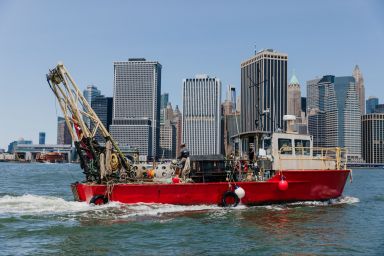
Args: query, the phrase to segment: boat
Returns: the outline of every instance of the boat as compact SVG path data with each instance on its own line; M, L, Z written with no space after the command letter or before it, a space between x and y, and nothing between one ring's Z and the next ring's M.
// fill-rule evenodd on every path
M65 161L65 157L63 153L57 152L48 152L46 153L37 153L36 157L36 161L38 162L47 163L62 163Z
M59 63L47 76L48 83L58 100L63 112L78 154L81 167L84 171L85 181L72 183L71 187L75 200L92 204L104 204L112 201L126 204L151 203L186 205L197 205L202 204L228 206L236 206L240 203L246 205L255 205L304 201L322 201L337 198L341 196L351 170L347 169L347 150L340 148L313 148L312 136L299 134L290 129L285 132L279 131L268 133L261 131L243 134L239 134L239 138L244 137L243 141L253 141L244 146L244 151L252 149L253 154L245 154L227 159L221 156L190 156L187 160L185 166L180 168L176 161L150 165L133 160L124 155L88 103L63 64ZM93 137L99 131L105 139L105 144L99 144ZM85 114L94 123L92 131L82 119ZM292 127L292 119L287 116L288 127Z

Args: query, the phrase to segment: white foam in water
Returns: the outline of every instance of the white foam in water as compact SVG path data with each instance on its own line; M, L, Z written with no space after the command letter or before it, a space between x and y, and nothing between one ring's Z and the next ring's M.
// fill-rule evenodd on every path
M359 198L353 197L345 196L334 199L332 199L325 201L309 201L297 202L288 204L288 206L301 206L299 205L306 206L330 206L335 205L350 204L354 204L360 202Z
M261 206L255 206L258 207L263 208L274 211L280 211L285 210L290 207L303 206L308 206L312 207L321 206L328 206L346 204L354 204L360 202L359 198L346 196L342 197L325 201L302 201L284 204L265 205Z
M258 207L264 208L269 210L280 211L285 209L283 206L279 205L266 205L264 206L260 206Z
M298 202L287 204L293 206L297 205L316 206L338 205L341 204L354 204L360 202L360 201L358 198L346 196L344 197L340 197L335 199L331 199L327 201L308 201Z
M355 204L360 202L360 199L355 197L345 196L346 197L341 197L336 199L332 199L331 202L331 204Z
M78 212L84 217L83 213L89 212L105 215L116 218L122 218L134 216L155 216L169 213L188 212L208 210L215 210L222 209L221 207L214 205L197 205L187 206L164 204L136 204L128 205L115 202L111 202L105 205L97 206L83 202L67 201L61 198L49 196L42 196L28 194L20 196L13 196L7 195L0 197L0 215L4 214L19 215L37 215L64 214L77 215Z
M74 202L66 201L61 198L49 196L42 196L26 194L21 196L11 196L7 195L0 197L0 214L18 214L22 215L33 214L43 214L66 213L86 211L90 209L90 207L87 203L83 202Z
M69 214L75 216L91 213L94 217L119 218L125 218L141 216L160 216L165 214L189 212L207 211L226 212L227 210L234 211L247 209L248 207L241 204L234 208L225 208L215 205L192 205L188 206L165 204L146 204L142 203L129 205L123 204L116 202L111 202L105 205L97 206L82 202L67 201L59 197L47 196L42 196L28 194L20 196L13 196L7 195L0 197L0 215L8 214L15 215L32 215ZM348 196L323 202L321 201L310 201L298 202L280 205L274 205L258 206L270 210L279 211L291 206L323 206L343 204L354 204L360 201L358 198Z
M193 205L185 206L181 205L161 204L147 204L141 203L143 204L137 204L129 205L127 209L129 208L130 212L127 214L120 217L143 216L152 216L161 215L169 213L188 212L200 211L213 210L218 210L223 208L215 205Z

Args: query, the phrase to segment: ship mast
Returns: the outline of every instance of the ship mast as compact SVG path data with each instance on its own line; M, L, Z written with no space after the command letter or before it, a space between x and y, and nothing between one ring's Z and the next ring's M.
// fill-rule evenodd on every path
M121 151L101 121L83 95L63 63L59 63L56 67L47 74L47 80L49 85L57 99L64 116L66 124L69 129L70 133L80 159L80 164L86 175L87 181L91 181L100 183L102 178L101 172L104 168L104 162L110 160L105 158L107 154L106 148L99 145L95 138L97 131L105 138L106 145L111 144L112 146L110 153L117 156L118 165L121 165L126 173L130 174L130 165L129 161ZM93 128L87 126L82 117L90 118Z
M260 98L260 94L261 88L259 87L269 81L269 80L266 79L261 74L260 68L258 63L256 63L256 71L257 69L256 78L256 83L247 73L247 77L251 83L252 84L248 86L248 89L252 88L256 88L257 104L255 107L257 112L257 115L255 120L256 132L256 144L254 145L254 149L255 151L259 148L263 134L264 127L265 123L263 123L263 119L264 115L268 118L269 109L265 110L261 109ZM261 79L265 79L264 80L260 81Z

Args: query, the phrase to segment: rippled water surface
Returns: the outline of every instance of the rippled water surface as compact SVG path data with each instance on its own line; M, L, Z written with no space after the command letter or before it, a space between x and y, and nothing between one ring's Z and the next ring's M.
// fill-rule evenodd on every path
M65 164L20 164L0 163L0 255L384 255L384 169L353 170L353 184L347 183L343 198L326 202L301 202L293 204L251 207L239 206L233 209L226 209L216 206L181 206L154 204L123 205L118 203L112 203L101 206L91 206L87 204L73 201L69 183L83 178L79 165Z

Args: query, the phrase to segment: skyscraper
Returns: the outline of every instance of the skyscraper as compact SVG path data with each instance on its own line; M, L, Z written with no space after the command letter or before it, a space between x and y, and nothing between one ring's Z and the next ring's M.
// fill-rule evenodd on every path
M83 91L83 95L85 99L86 99L90 106L92 105L92 102L94 98L101 95L100 89L99 91L96 86L92 85L88 85L86 89ZM91 123L91 122L89 118L86 116L83 117L84 121L89 128Z
M293 72L293 74L290 81L288 85L288 89L287 93L288 95L287 110L287 114L296 116L296 118L301 118L301 94L300 85L298 80L295 74Z
M159 62L153 61L147 61L142 58L137 58L126 61L122 61L114 62L114 91L113 114L113 120L110 128L112 136L118 141L120 145L133 147L138 149L141 155L146 155L155 157L159 147L160 125L160 103L161 81L161 66Z
M236 149L235 141L230 138L236 134L240 133L239 127L240 119L240 114L236 108L237 104L236 103L237 99L235 86L228 85L227 90L227 95L225 100L222 106L222 110L223 122L222 120L223 127L222 131L223 135L222 134L223 140L223 145L222 147L224 152L223 153L227 156L232 155L230 154L235 153Z
M227 95L226 100L230 102L232 106L232 112L236 112L236 99L237 101L236 94L236 88L234 86L230 85L228 85L227 91Z
M167 93L163 93L165 94L161 94L160 112L160 123L164 123L165 119L166 111L167 106L169 102L169 94Z
M83 95L88 102L90 104L91 104L93 99L96 97L101 95L100 89L99 91L96 86L92 85L88 85L86 89L83 91Z
M379 104L377 105L376 105L374 113L384 113L384 104Z
M307 112L307 98L305 97L301 97L301 111L305 113Z
M268 49L257 52L256 55L241 63L241 122L242 132L249 132L257 130L273 132L278 129L285 129L285 125L283 121L283 117L287 112L287 67L288 55L286 54L277 52L271 49Z
M162 121L160 124L160 151L157 153L160 157L168 159L176 157L177 141L177 136L178 128L181 123L181 119L179 125L179 119L174 117L179 113L175 113L170 102L168 102L166 107L162 109Z
M227 100L225 100L221 107L222 107L222 115L226 115L231 114L233 110L233 106L231 102Z
M307 91L308 93L307 102L309 110L308 119L308 128L309 132L314 138L314 147L344 147L348 148L348 154L349 158L358 161L361 157L361 125L359 99L356 92L355 80L352 76L340 77L336 77L331 75L327 75L320 79L311 80L307 82Z
M161 94L161 108L166 108L169 102L169 94L167 93L163 93L165 94Z
M165 122L161 124L160 125L160 151L159 156L163 159L172 159L176 158L176 128L174 124L172 124L171 120L165 120Z
M39 143L40 145L44 145L45 143L45 139L46 135L45 132L39 132Z
M237 149L236 150L236 145L237 139L236 141L231 139L233 136L240 133L240 128L239 130L240 122L240 113L233 109L233 105L232 102L227 99L222 105L223 119L223 147L225 155L228 156L235 152Z
M91 107L99 118L102 123L106 128L109 132L110 126L112 122L113 102L113 98L111 97L106 97L103 95L99 95L101 96L96 96L92 101ZM102 135L98 132L95 136L96 140L100 143L104 143L106 141L105 140ZM91 129L95 128L94 127L93 123L91 123Z
M319 109L319 88L318 84L321 79L319 78L318 78L311 80L307 81L307 97L306 99L307 111L313 109Z
M308 95L307 99L308 109L308 130L311 135L313 135L314 147L336 147L338 144L338 129L339 125L338 118L338 109L335 89L334 86L334 76L324 76L323 78L311 80L307 82L307 91Z
M379 104L379 99L377 97L371 96L366 101L366 112L367 114L374 113L376 108Z
M362 116L362 147L363 159L368 163L384 163L384 113L372 113L368 114Z
M180 146L182 142L182 114L179 109L178 105L176 105L175 109L173 112L173 117L172 122L174 123L176 130L176 154L179 154L180 150Z
M353 71L353 76L355 79L355 83L356 91L358 96L361 115L365 114L365 92L364 81L362 73L360 70L358 65L356 65Z
M294 130L300 134L308 134L307 124L306 109L306 98L301 97L301 87L299 82L294 71L293 74L288 85L287 96L288 97L287 102L287 114L292 115L296 117L294 128Z
M60 117L58 117L57 136L57 144L64 144L71 145L72 143L72 138L68 127L67 126L65 119L66 118Z
M221 81L217 78L212 78L207 75L198 75L194 78L184 79L183 82L183 142L186 143L190 151L191 155L198 155L221 154L221 117L220 113L221 107Z

